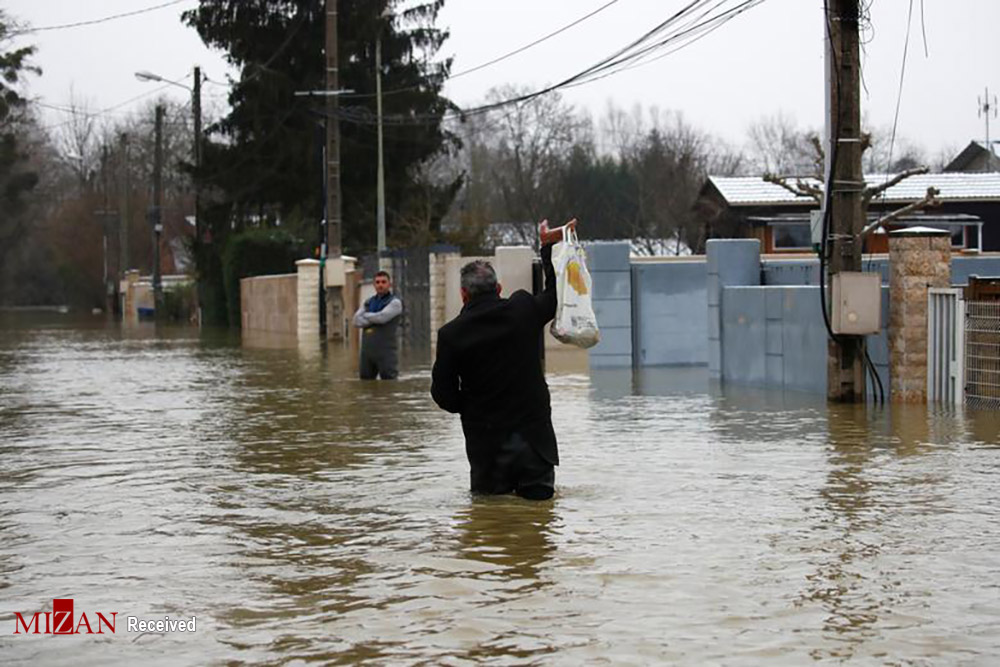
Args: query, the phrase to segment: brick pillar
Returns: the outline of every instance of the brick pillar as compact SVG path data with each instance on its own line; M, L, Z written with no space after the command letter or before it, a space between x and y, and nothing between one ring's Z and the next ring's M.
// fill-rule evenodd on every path
M320 335L320 261L311 259L304 259L296 262L298 276L296 293L297 305L297 334L300 340L309 339L319 339Z
M891 400L908 403L922 403L927 401L927 361L928 327L927 318L928 288L946 288L950 286L951 272L951 249L950 232L922 227L893 231L889 236L890 288L890 316L888 333L889 337Z

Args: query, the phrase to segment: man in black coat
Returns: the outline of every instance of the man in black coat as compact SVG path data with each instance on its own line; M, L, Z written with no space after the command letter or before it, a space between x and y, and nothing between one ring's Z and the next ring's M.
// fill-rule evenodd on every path
M481 260L466 264L461 273L462 312L439 330L431 391L434 401L444 410L460 414L471 471L471 489L475 493L500 494L513 492L530 499L549 499L554 493L554 466L558 464L557 444L551 421L550 397L541 363L542 330L556 313L555 276L551 260L552 244L561 239L564 228L577 224L573 219L566 226L550 230L545 220L539 228L545 283L544 291L534 296L521 289L505 299L500 297L501 288L492 265Z

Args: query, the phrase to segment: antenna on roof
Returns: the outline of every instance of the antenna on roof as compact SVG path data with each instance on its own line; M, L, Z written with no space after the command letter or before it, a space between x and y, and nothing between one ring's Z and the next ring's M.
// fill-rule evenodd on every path
M985 117L985 131L986 129L985 143L987 150L991 150L990 134L989 129L989 122L990 112L992 109L994 118L997 118L998 110L997 98L994 94L991 105L988 87L986 86L984 98L977 97L977 101L979 105L978 114L979 117Z

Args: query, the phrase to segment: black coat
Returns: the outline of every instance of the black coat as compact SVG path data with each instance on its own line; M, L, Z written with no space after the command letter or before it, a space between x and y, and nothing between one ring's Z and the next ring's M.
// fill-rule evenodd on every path
M470 462L489 465L499 445L514 431L520 432L541 456L554 465L558 464L557 444L551 421L550 397L541 361L543 327L554 318L556 307L555 276L551 260L551 244L541 249L546 288L536 297L523 290L516 291L508 298L500 298L497 294L480 295L470 300L457 317L439 329L431 392L436 403L446 411L460 413Z

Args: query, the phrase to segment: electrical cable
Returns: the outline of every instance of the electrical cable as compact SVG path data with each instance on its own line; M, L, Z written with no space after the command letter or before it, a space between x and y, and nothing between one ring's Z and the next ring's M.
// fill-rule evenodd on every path
M609 8L621 0L613 0L564 26L512 51L486 62L447 76L442 83L473 73L508 59L544 42L578 25ZM414 85L381 92L383 97L413 90L420 89L421 85ZM375 97L377 93L352 93L343 95L340 97L357 99Z
M648 40L673 22L690 12L699 5L706 4L706 0L695 0L636 40L615 52L598 63L576 74L561 82L536 91L505 100L465 109L460 109L454 117L465 117L485 113L510 105L525 102L564 87L598 69ZM369 109L357 109L343 108L337 111L341 118L349 122L375 122ZM383 116L383 123L418 124L427 122L428 116L424 115L422 120L412 115L404 118ZM445 117L443 113L429 116L430 122L439 122Z
M648 54L643 54L635 62L615 70L587 80L580 83L566 86L568 88L586 84L626 71L650 64L668 56L700 40L721 26L721 24L707 29L689 40L652 58L642 59ZM661 47L672 41L677 41L691 33L724 17L723 23L733 19L737 15L746 11L764 0L755 0L754 2L746 3L719 16L694 26L690 29L681 33L659 44Z
M511 105L523 103L560 89L591 82L621 71L647 55L677 40L701 30L708 32L714 31L733 18L765 0L744 0L735 7L689 27L684 27L651 44L652 40L676 23L712 2L707 0L693 0L662 22L635 40L587 68L557 83L529 93L475 107L422 115L383 115L383 123L411 125L431 122L435 123L452 118L466 118L473 115L484 114ZM360 123L376 123L377 120L369 109L361 107L339 107L337 117L347 122ZM719 0L709 11L716 9L730 0Z
M168 2L138 10L118 14L96 19L66 24L47 26L35 28L26 28L19 30L13 31L8 35L11 37L40 32L60 30L94 25L142 14L190 1L191 0L172 0Z

